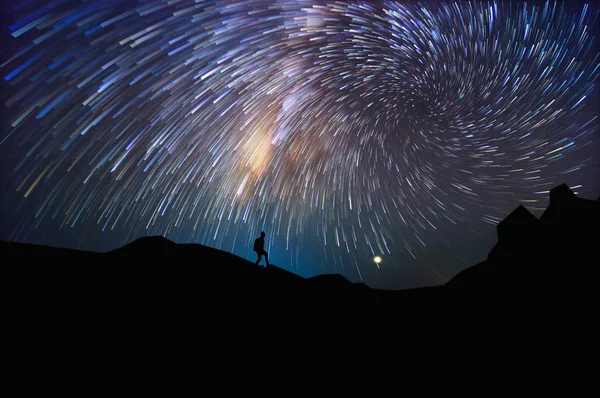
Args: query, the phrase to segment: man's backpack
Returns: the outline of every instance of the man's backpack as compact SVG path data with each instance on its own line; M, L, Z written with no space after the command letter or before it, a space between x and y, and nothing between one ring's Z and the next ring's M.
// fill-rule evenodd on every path
M261 250L260 243L260 238L256 238L258 239L255 239L253 250L256 252L259 252L257 251Z

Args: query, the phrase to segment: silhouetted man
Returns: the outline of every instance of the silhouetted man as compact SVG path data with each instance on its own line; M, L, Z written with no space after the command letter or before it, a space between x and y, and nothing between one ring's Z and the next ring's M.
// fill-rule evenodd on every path
M268 254L264 249L264 242L265 232L261 232L261 236L255 240L254 245L254 250L257 254L258 258L255 264L259 265L260 262L263 255L265 256L266 265L265 267L269 266Z

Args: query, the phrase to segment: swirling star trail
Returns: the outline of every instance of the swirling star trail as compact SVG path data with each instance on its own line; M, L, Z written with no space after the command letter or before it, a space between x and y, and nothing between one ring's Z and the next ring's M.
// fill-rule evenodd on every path
M0 147L2 159L2 239L102 251L113 249L141 236L161 235L180 243L199 243L227 250L253 261L252 242L262 229L267 233L266 247L274 264L302 275L338 273L376 287L401 288L443 283L464 268L484 259L496 239L495 225L521 203L537 214L547 205L549 189L566 181L580 196L597 199L600 190L597 83L600 75L598 2L488 2L222 1L25 0L3 5L2 65L3 132Z

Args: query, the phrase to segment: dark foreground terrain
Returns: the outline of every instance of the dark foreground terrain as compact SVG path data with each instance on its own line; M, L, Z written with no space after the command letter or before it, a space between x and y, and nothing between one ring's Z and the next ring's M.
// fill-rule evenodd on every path
M263 268L230 253L200 245L177 244L161 237L141 238L119 249L104 254L0 241L0 252L4 267L14 276L7 281L18 293L41 300L62 298L67 302L87 302L125 306L133 312L136 305L175 306L179 309L193 302L198 311L230 306L275 310L293 305L339 308L352 308L375 305L392 305L398 309L424 303L441 305L464 293L494 299L537 294L550 291L563 292L584 285L598 265L599 251L600 200L580 199L564 184L551 190L549 206L539 220L521 205L505 218L497 227L498 243L489 254L487 260L462 271L445 285L399 291L374 290L362 284L355 284L338 275L324 275L306 279L274 266Z

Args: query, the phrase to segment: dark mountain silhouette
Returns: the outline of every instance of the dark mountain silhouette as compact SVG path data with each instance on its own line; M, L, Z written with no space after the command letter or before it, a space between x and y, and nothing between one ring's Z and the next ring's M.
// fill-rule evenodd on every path
M490 252L486 260L461 272L444 286L483 289L537 289L565 287L580 286L587 276L591 276L598 264L600 237L599 231L600 221L600 199L595 201L577 197L566 184L561 184L550 191L550 203L539 220L523 206L518 207L497 225L498 242Z
M55 294L62 289L75 290L87 297L92 291L99 292L106 289L112 292L110 297L100 293L105 299L127 301L135 296L153 297L158 294L169 298L187 296L187 300L197 300L201 298L216 305L248 305L262 307L282 304L367 305L390 300L389 292L369 288L363 284L355 284L340 275L321 275L310 278L304 278L274 265L265 268L231 253L198 244L178 244L159 236L140 238L118 249L104 253L89 252L2 241L0 245L1 257L53 257L41 263L37 259L29 265L23 264L12 264L29 269L26 274L28 287L36 286L36 291L45 291L51 288ZM393 301L406 300L440 288L432 287L394 292Z
M146 237L138 239L118 249L105 253L97 253L10 242L0 242L0 254L14 270L26 270L21 283L40 292L55 295L63 291L75 291L84 296L96 295L106 301L120 302L141 297L161 297L167 302L175 298L219 305L277 306L282 304L354 306L377 304L404 305L419 302L439 303L458 291L495 293L500 288L502 292L531 291L573 283L589 274L590 268L597 266L598 258L600 201L580 199L564 184L551 190L549 205L539 220L523 206L519 206L497 225L498 242L490 252L486 260L462 271L443 286L394 291L372 289L363 284L355 284L339 275L323 275L306 279L273 265L264 268L231 253L197 244L177 244L162 237ZM32 257L53 257L43 262ZM30 260L11 259L7 257L26 257Z

